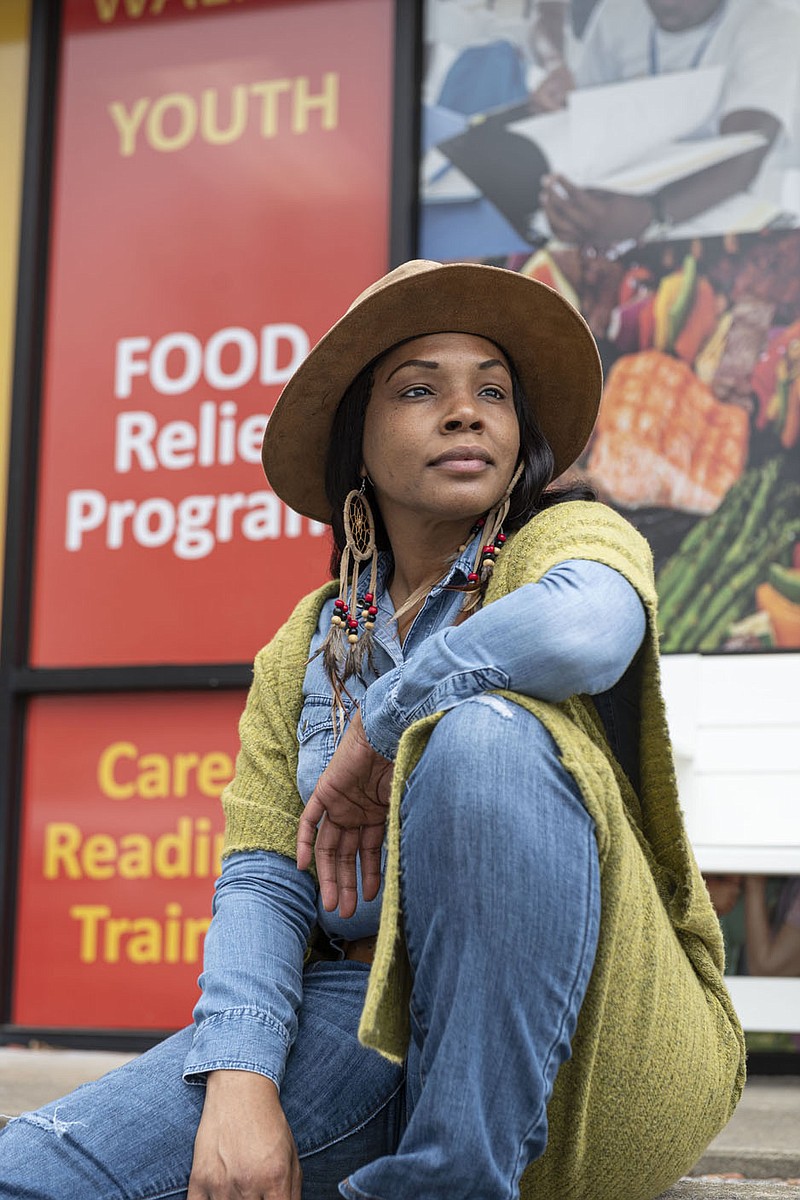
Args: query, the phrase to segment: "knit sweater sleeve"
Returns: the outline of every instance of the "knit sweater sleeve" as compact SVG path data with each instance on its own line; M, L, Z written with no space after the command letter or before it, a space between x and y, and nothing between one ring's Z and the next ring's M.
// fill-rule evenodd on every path
M234 778L223 793L222 802L225 815L224 857L242 850L264 850L276 852L293 859L296 853L296 838L302 803L296 784L298 752L297 727L302 706L302 687L309 644L322 606L331 590L327 585L301 601L287 622L255 658L253 681L239 726L240 746Z

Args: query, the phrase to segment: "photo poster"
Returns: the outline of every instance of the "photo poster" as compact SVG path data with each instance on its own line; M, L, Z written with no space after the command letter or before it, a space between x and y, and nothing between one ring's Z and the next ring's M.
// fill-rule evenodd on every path
M800 978L800 876L772 876L742 873L715 874L709 872L704 878L713 904L721 923L726 946L726 972L731 975L774 976Z
M644 533L654 550L661 611L662 647L666 653L800 650L800 62L793 50L800 34L800 2L729 0L691 29L665 29L661 23L677 8L654 0L516 0L490 5L471 0L427 0L420 204L420 255L446 261L469 259L518 270L558 290L583 313L599 344L605 375L604 397L593 439L574 470Z
M238 744L237 720L245 702L242 691L213 694L183 693L35 697L30 702L24 763L22 827L11 1021L20 1026L65 1029L173 1030L188 1024L198 994L204 936L210 921L214 882L219 873L223 828L220 794L232 776Z
M743 873L709 874L704 877L711 899L720 921L725 947L726 975L800 979L800 876L771 876ZM748 1051L776 1051L800 1054L800 1033L748 1032Z
M251 661L302 596L328 578L328 527L296 515L271 492L260 466L260 446L266 422L285 381L312 346L362 289L387 270L394 24L393 0L238 0L223 4L118 3L113 0L64 0L45 349L30 662L40 668Z

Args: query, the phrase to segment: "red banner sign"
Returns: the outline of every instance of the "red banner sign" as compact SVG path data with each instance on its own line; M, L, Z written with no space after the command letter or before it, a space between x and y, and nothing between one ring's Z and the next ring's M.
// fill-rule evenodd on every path
M244 699L239 692L212 695L179 694L37 698L31 702L26 749L12 1022L21 1025L68 1028L173 1029L191 1020L215 878L218 873L223 821L219 795L233 772L237 743L236 724Z
M260 443L267 418L283 384L314 342L360 291L386 268L394 4L387 0L303 0L299 3L159 4L66 0L65 9L46 351L31 661L35 666L249 661L302 594L325 578L328 545L324 527L296 515L270 491L260 470Z

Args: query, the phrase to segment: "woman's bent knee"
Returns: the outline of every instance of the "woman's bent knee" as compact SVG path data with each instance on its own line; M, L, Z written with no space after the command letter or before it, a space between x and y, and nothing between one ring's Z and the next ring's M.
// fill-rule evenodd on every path
M444 713L434 729L424 753L433 760L443 755L451 767L453 758L466 769L490 771L501 751L506 760L520 758L525 762L536 756L557 756L557 750L551 736L540 720L526 709L502 696L492 693L485 693L461 703Z
M552 736L539 719L523 707L495 694L486 694L453 707L439 720L407 785L404 814L428 806L436 823L453 823L452 836L458 836L458 826L481 831L497 828L499 837L505 837L510 823L512 830L533 832L536 824L555 821L565 834L572 823L581 830L592 824L574 780L564 767Z

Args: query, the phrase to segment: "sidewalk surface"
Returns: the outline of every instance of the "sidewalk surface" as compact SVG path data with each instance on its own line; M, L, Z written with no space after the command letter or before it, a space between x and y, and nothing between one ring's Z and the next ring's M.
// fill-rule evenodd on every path
M713 1142L692 1172L693 1178L682 1179L659 1200L800 1200L800 1077L755 1077L748 1082L742 1102L725 1130ZM0 1125L8 1118L38 1106L130 1060L135 1055L118 1053L0 1047Z

